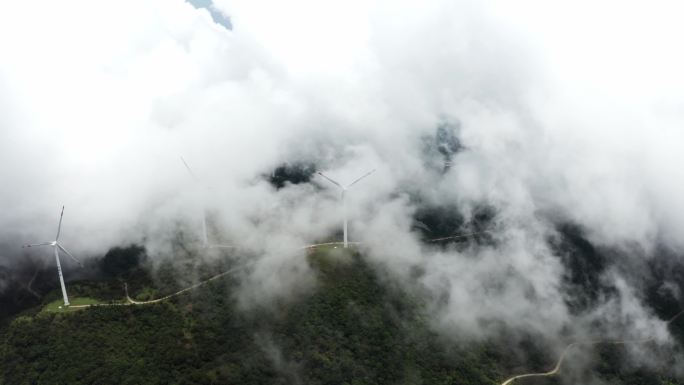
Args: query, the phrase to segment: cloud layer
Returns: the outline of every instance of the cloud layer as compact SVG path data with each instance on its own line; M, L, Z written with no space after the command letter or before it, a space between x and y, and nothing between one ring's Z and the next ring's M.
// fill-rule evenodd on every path
M30 5L14 1L0 6L0 167L1 187L0 264L11 266L22 243L52 239L61 205L65 204L64 244L79 255L100 255L110 247L129 242L146 243L152 254L166 254L180 224L199 233L203 206L209 208L212 235L262 256L252 279L269 296L295 284L308 270L291 250L339 232L341 212L338 192L321 180L277 190L261 177L285 162L309 162L344 183L375 167L378 171L348 192L352 239L364 242L370 256L395 277L407 278L420 266L419 285L433 296L437 324L476 336L489 333L485 321L504 320L513 327L556 336L568 326L569 311L563 301L562 280L567 273L548 241L560 221L579 225L594 245L623 251L622 258L648 258L661 246L681 256L684 201L684 101L683 56L676 43L683 29L675 18L677 4L661 1L633 5L581 2L560 6L537 1L510 2L437 1L419 5L404 1L286 2L216 0L214 6L230 17L232 31L214 23L208 12L179 0L98 2L76 1ZM425 247L414 228L413 215L420 204L455 205L467 216L483 204L495 210L493 244L456 250ZM621 293L584 319L621 313L621 323L638 318L637 329L662 328L615 268L604 276ZM444 174L429 168L424 144L444 121L454 126L462 148ZM178 157L187 159L202 183L193 183Z

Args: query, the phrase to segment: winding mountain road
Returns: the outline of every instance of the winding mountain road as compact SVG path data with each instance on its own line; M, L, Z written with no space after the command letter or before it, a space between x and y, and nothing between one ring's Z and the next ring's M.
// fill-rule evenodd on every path
M157 303L171 298L199 287L217 279L229 274L245 269L247 267L244 266L235 268L226 271L213 276L207 279L173 293L163 297L151 300L145 301L138 301L134 300L130 297L128 292L127 283L124 283L125 294L128 302L126 305L143 305Z
M620 345L638 343L643 343L653 341L656 337L649 337L651 338L627 340L598 340L576 341L566 346L553 369L547 372L522 374L513 376L507 379L499 385L508 385L519 379L534 377L547 377L555 375L559 373L562 365L567 355L571 349L577 346L584 345L588 346L606 344ZM684 314L684 310L682 310L666 322L667 326Z

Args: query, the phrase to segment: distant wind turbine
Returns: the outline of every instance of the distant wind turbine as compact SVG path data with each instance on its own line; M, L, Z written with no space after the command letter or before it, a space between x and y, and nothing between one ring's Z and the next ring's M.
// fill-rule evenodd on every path
M206 207L203 206L202 213L202 248L235 248L231 245L219 244L210 244L208 239L208 235L206 213ZM202 185L202 183L200 180L190 167L182 156L180 158L189 173L195 182L196 183Z
M79 264L80 267L84 267L82 263L70 253L58 242L60 234L62 221L64 211L64 207L63 205L60 217L57 233L55 240L51 242L47 242L35 244L30 244L22 246L23 248L27 248L39 246L52 246L53 248L59 277L63 296L64 303L65 307L70 305L67 294L64 280L61 267L59 255L59 250L63 251L66 254Z
M343 224L343 228L344 248L348 247L347 217L347 211L345 195L346 191L355 184L370 175L377 170L373 169L355 180L349 184L345 186L332 179L320 172L316 172L321 176L340 188L341 192L341 198L343 206L343 217L344 215Z

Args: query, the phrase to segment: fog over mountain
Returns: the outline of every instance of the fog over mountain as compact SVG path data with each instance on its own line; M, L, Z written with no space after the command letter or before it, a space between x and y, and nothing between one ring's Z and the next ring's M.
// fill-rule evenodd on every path
M603 335L669 338L661 317L645 304L644 289L657 278L656 291L682 304L682 282L669 275L654 277L648 266L682 266L684 253L684 54L680 48L682 5L671 1L625 2L457 1L408 2L404 1L285 2L214 0L215 11L222 12L233 29L215 23L208 11L179 0L122 1L7 2L0 5L0 206L0 290L12 278L11 270L23 260L50 259L47 250L21 250L21 244L52 240L61 207L66 205L62 241L71 252L86 259L101 256L113 245L145 244L152 259L168 257L180 232L191 242L199 242L203 206L207 208L211 236L239 246L256 264L244 281L244 305L304 290L312 279L299 247L335 236L342 224L338 189L311 173L315 169L347 184L370 169L378 170L347 193L351 239L358 242L379 270L429 297L435 329L477 340L493 334L500 325L554 339ZM452 206L462 218L447 235L487 230L487 237L445 247L424 240L445 235L418 218L423 209L441 213ZM299 165L306 170L302 183L271 184L268 177L284 165ZM568 262L578 247L595 253L584 278L575 276ZM595 285L595 298L574 308L571 288L589 282ZM194 183L180 161L182 155L202 182Z

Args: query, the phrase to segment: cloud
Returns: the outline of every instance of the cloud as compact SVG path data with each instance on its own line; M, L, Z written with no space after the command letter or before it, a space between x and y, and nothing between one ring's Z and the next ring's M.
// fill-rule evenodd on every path
M339 231L341 211L337 191L323 181L275 189L261 177L285 162L311 162L338 180L349 181L375 167L378 171L348 193L351 238L364 243L372 258L393 276L411 280L434 299L435 323L474 336L488 335L487 321L502 321L517 329L531 329L552 338L570 325L572 317L562 300L565 269L549 243L559 221L577 224L594 245L624 251L620 258L648 258L663 245L681 256L684 201L684 155L682 55L676 44L682 28L673 16L678 5L667 2L600 5L581 1L560 8L532 0L513 5L508 2L437 1L419 5L406 1L286 2L215 0L214 7L231 19L232 31L215 24L207 13L179 0L97 4L81 1L42 4L40 12L18 1L0 5L0 174L2 178L0 240L6 265L19 256L19 244L51 239L60 205L65 204L64 241L78 256L101 255L111 246L132 242L146 243L153 256L167 253L180 223L199 232L201 210L208 209L213 234L258 255L257 269L247 279L266 297L289 291L307 271L303 259L291 263L286 252ZM493 243L459 249L425 247L413 226L413 215L421 204L456 205L467 217L485 204L495 212ZM604 318L618 310L639 318L638 329L656 321L638 293L627 288L628 272L604 274L617 289L620 307L607 298L595 312ZM445 121L456 126L461 149L444 175L426 166L424 144ZM179 159L182 154L205 185L193 185Z

